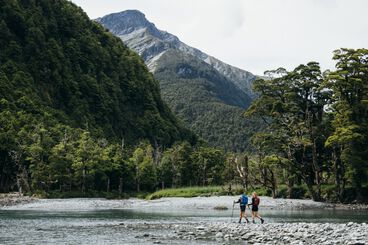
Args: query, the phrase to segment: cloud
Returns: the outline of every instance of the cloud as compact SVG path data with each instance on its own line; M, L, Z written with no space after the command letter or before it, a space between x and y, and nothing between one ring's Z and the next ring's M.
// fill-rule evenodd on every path
M261 74L266 70L281 67L292 69L302 63L306 63L312 60L320 62L323 69L333 68L334 63L331 59L333 50L342 47L355 48L368 47L368 16L365 12L368 8L368 1L362 0L233 0L174 0L103 0L73 0L73 2L81 6L92 19L114 12L118 12L128 9L137 9L145 13L146 17L159 28L178 36L182 41L226 62L257 74Z

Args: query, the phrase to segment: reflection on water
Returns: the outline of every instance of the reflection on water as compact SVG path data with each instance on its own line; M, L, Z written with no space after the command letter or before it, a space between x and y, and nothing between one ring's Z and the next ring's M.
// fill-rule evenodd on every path
M159 242L163 244L185 244L189 241L173 240L172 231L156 226L156 228L149 228L147 224L177 224L191 222L195 223L204 221L213 222L230 222L235 221L238 214L238 209L234 210L234 218L231 217L232 210L223 211L207 210L182 210L162 212L162 211L139 210L129 209L128 210L110 209L110 210L76 211L51 211L29 210L0 210L0 244L39 244L43 243L92 244L153 244L158 243L154 234L159 234L161 239ZM266 220L266 222L324 222L337 223L354 221L355 222L368 222L368 212L364 211L318 210L268 210L261 210L262 215ZM191 244L203 244L207 241L191 241ZM131 228L121 225L123 224L136 224Z

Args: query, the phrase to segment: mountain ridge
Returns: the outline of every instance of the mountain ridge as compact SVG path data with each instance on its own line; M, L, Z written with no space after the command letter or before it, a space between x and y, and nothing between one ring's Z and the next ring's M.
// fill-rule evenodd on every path
M249 72L225 63L220 60L184 43L176 36L165 31L160 30L151 22L146 19L144 14L137 10L128 10L116 13L115 13L96 19L96 21L100 23L113 33L115 35L121 38L125 44L136 51L145 61L151 72L154 72L156 68L155 62L166 50L173 48L194 56L200 59L210 65L232 82L240 89L252 98L255 96L251 87L253 82L257 77L250 72ZM143 46L149 42L150 42L150 47ZM120 21L124 18L124 22Z
M256 77L251 73L229 65L207 54L180 41L178 37L165 31L161 31L152 23L147 20L144 14L136 10L128 10L105 16L96 20L125 43L130 48L136 51L143 59L149 69L160 83L162 97L178 117L192 130L206 141L211 146L221 147L231 151L244 151L249 146L248 141L259 126L259 122L244 118L243 114L255 96L251 90L252 82Z

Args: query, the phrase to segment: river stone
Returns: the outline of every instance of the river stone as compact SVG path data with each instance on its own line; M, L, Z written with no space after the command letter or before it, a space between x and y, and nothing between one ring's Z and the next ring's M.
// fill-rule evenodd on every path
M345 225L348 227L350 227L354 225L354 223L352 222L350 222Z

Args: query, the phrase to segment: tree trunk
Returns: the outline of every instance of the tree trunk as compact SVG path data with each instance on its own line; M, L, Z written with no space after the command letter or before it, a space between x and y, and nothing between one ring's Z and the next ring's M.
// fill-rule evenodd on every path
M69 167L68 171L69 179L69 192L71 192L72 186L72 177L71 170Z
M316 193L313 188L313 183L312 183L308 181L306 181L307 183L307 188L312 197L312 198L314 201L318 201L318 198Z
M85 187L86 189L85 185L86 173L86 168L84 165L82 172L82 192L85 193Z
M19 174L17 174L17 179L18 191L19 189L21 194L22 193L23 195L24 191L26 193L30 191L31 190L29 182L28 173L28 172L24 166L23 166L19 168Z
M23 191L21 183L21 179L18 173L16 179L16 180L19 194L22 195L23 193Z
M277 181L275 175L273 171L270 171L271 177L271 181L272 189L271 187L272 193L272 197L275 198L276 198L277 194Z
M107 192L110 192L110 178L108 175L107 184Z
M332 154L332 158L334 166L335 177L336 195L341 203L343 200L343 189L344 189L343 185L341 164L341 160L339 156L340 155L338 151L337 147L334 147Z
M320 168L317 157L317 152L315 138L313 141L312 156L312 160L313 168L315 173L316 187L316 200L320 200L321 192L321 173Z
M120 177L119 180L119 195L121 196L122 195L123 185L123 178Z
M267 187L267 185L268 171L266 167L263 167L261 171L263 172L263 178L262 182L264 183L262 183L264 187Z
M292 198L292 188L294 184L292 178L293 177L287 176L287 188L288 198ZM288 145L288 159L290 163L288 167L287 174L291 174L292 172L292 166L291 168L292 160L292 155L290 147L290 145Z
M248 190L248 183L249 185L248 176L248 166L249 168L248 162L248 158L245 154L244 158L240 158L240 160L237 156L235 159L236 167L242 182L242 186L244 190L244 191Z

